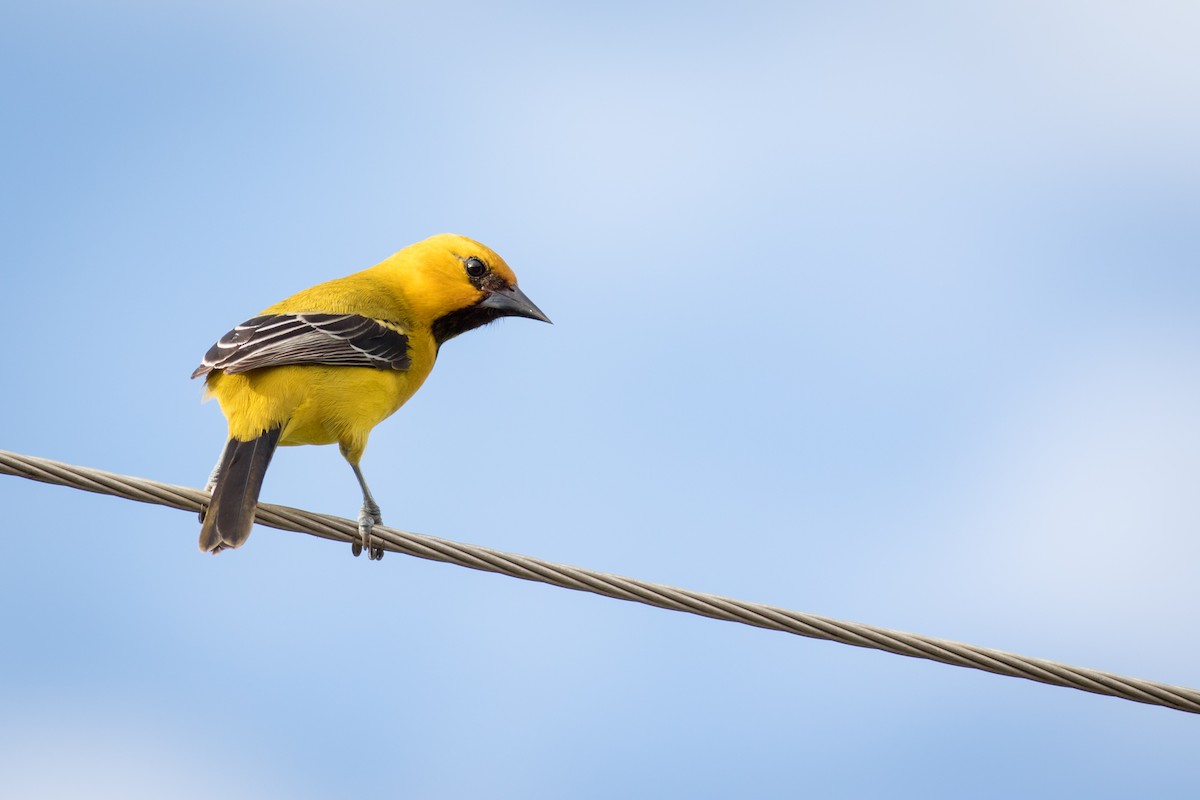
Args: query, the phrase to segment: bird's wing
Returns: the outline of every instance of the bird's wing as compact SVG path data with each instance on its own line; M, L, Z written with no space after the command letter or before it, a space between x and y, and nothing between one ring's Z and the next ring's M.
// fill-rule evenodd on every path
M321 365L370 367L383 370L407 370L412 362L408 354L408 336L380 321L365 316L349 314L302 313L259 316L246 321L228 333L209 349L200 366L193 372L193 378L218 370L234 374L265 367L289 365Z

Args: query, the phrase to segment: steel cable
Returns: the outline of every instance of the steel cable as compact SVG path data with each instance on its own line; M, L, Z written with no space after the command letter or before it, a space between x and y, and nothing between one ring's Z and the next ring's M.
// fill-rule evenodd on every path
M377 525L372 534L389 551L692 614L995 673L1200 714L1200 691L1009 653L1003 651L801 612L620 576ZM208 495L203 491L0 450L0 473L195 512L207 504ZM278 529L298 532L349 543L358 539L357 524L351 520L278 505L259 504L255 521Z

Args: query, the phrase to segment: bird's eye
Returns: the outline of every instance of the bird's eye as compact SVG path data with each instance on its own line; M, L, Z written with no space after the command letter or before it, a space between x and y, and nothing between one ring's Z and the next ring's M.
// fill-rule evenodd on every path
M474 257L469 257L465 263L465 268L468 275L473 278L478 278L483 276L487 270L486 264L478 258Z

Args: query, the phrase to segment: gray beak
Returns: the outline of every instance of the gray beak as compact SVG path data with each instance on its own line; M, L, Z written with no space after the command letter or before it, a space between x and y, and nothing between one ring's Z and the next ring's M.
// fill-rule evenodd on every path
M490 308L500 312L504 316L516 316L530 318L552 324L550 319L516 286L506 289L495 291L477 305L481 307Z

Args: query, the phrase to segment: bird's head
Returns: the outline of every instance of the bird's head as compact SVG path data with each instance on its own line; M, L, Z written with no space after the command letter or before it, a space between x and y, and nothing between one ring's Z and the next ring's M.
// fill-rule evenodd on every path
M400 280L402 292L412 311L420 321L430 326L438 345L451 338L505 316L518 316L549 322L549 318L518 288L515 274L498 254L479 242L455 234L439 234L404 248L382 264Z

